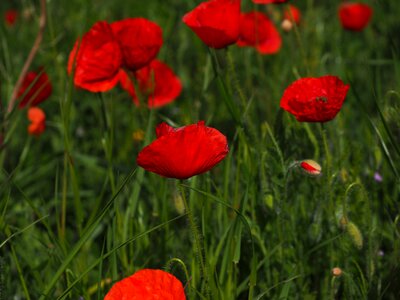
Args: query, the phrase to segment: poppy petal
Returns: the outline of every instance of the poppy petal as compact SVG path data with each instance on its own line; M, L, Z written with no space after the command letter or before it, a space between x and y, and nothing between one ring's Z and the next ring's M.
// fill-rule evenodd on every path
M333 119L340 110L345 99L348 90L350 86L345 84L336 76L327 75L317 78L301 78L292 83L285 91L280 102L280 106L287 111L295 116L298 121L303 122L326 122Z
M132 71L137 70L149 64L157 55L163 43L162 32L160 26L153 22L144 18L130 18L115 22L114 21L111 25L112 30L122 49L123 61L125 66Z
M275 26L269 19L265 14L255 11L247 13L242 13L240 20L240 33L237 45L241 47L248 46L255 47L258 52L262 54L272 54L277 52L280 50L282 42L281 36Z
M103 92L111 89L119 82L119 69L122 63L122 54L118 43L114 38L110 25L103 20L94 24L92 28L85 34L81 40L76 42L69 56L68 67L68 73L71 73L75 62L74 84L78 87L94 92Z
M207 46L218 49L226 47L236 42L238 38L239 32L240 0L212 0L202 3L183 17L183 21Z
M162 124L157 129L158 138L140 152L137 159L138 165L149 171L169 178L186 179L195 175L203 173L210 170L223 159L229 151L226 137L216 129L205 126L203 120L198 123L174 129Z
M161 299L166 300L185 300L186 298L182 284L176 277L171 274L161 270L143 269L128 277L114 284L103 300L119 300L123 299L136 300L142 300L144 299L151 300Z
M366 4L362 3L352 3L346 2L348 3L342 3L339 7L338 15L342 26L345 29L353 31L362 31L368 24L372 16L373 12L372 8Z
M148 99L147 103L149 108L157 108L168 104L175 100L180 94L182 90L182 85L178 77L173 72L169 66L158 60L153 60L149 65L135 72L133 75L137 81L141 94L146 95ZM127 91L132 97L134 104L140 104L136 94L134 85L126 72L122 71L120 75L120 81L121 87Z
M28 105L31 106L35 106L46 100L50 96L52 92L52 85L47 74L41 69L37 72L33 72L35 71L28 72L23 81L19 90L17 94L17 98L23 97L19 103L19 108L22 108Z

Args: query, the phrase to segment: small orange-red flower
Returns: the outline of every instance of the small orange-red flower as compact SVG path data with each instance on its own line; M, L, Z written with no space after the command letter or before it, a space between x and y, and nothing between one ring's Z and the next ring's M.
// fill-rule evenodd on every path
M78 87L94 92L101 92L109 90L117 84L119 79L119 70L122 63L122 56L119 44L114 37L112 30L109 24L103 21L99 21L84 35L82 39L76 42L73 49L70 54L68 64L68 74L74 70L74 84Z
M299 25L301 20L301 13L299 9L295 6L290 4L284 11L283 19L292 22L294 21L297 25Z
M305 122L326 122L333 119L340 110L345 99L348 90L350 86L345 84L336 76L327 75L317 78L301 78L292 83L285 91L280 102L280 106L287 111L295 116L298 121Z
M133 73L132 75L137 81L141 94L148 97L147 103L148 107L153 108L160 107L170 103L178 97L182 89L182 85L178 77L174 73L169 66L160 61L155 59L148 65ZM138 105L139 101L136 94L134 86L130 78L125 71L121 71L120 76L120 83L123 89L125 89L132 97L134 103Z
M18 16L18 12L15 10L10 9L10 10L5 11L4 16L5 23L9 26L13 26L14 25L16 21Z
M280 35L278 31L272 22L265 14L255 11L250 12L241 14L240 23L240 32L239 39L237 42L237 46L248 46L255 47L258 52L262 54L272 54L278 52L281 46L282 40Z
M144 18L129 18L119 21L113 22L111 25L114 35L121 47L122 51L124 65L129 69L133 71L140 69L150 63L157 55L163 43L162 32L161 28L155 23Z
M344 29L355 31L360 31L364 29L368 24L372 16L373 12L372 8L366 4L362 3L342 3L339 7L338 13L341 24Z
M137 158L137 164L148 171L156 173L162 176L170 178L185 179L205 172L211 169L222 160L223 160L229 151L226 137L216 129L205 126L204 121L201 121L196 124L189 125L179 128L174 128L165 123L158 125L156 131L157 139L143 149L139 154Z
M182 284L176 277L171 274L161 270L143 269L128 277L114 284L103 300L185 300L186 298Z
M30 135L34 135L38 136L44 132L45 128L45 123L46 117L44 112L38 107L30 107L28 111L28 118L31 122L31 123L28 127L28 132Z
M19 90L17 94L17 98L23 97L22 98L19 103L19 108L22 108L28 105L31 106L35 106L47 99L51 95L52 91L52 86L48 76L41 68L38 72L33 72L35 71L28 72L23 81Z
M290 0L252 0L254 3L259 4L274 4L285 3L289 1Z
M183 17L183 21L189 28L193 30L198 37L208 46L217 49L226 47L236 42L238 38L239 32L240 0L209 0L211 1L204 2L197 6L195 9L188 13Z

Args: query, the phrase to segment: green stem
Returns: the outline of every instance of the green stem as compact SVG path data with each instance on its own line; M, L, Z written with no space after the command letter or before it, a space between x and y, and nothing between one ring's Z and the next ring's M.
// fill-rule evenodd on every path
M326 190L326 194L328 198L328 203L331 203L332 196L331 193L331 171L332 161L330 153L327 139L326 128L325 128L323 123L320 123L321 127L320 128L323 141L323 145L325 154L325 169L324 171L326 180L326 184L325 188Z
M186 198L185 191L183 185L183 181L180 181L179 187L180 187L182 197L186 213L188 218L189 224L195 244L196 254L197 259L198 258L199 262L201 275L205 280L206 290L209 300L209 283L207 273L206 274L205 255L204 248L202 242L202 238L199 231L192 212L189 206Z

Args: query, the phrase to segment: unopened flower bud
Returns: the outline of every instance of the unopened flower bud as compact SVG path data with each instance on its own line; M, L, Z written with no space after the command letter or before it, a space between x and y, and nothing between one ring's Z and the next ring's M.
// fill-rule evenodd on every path
M286 32L288 32L292 30L293 28L293 24L290 20L286 19L284 19L281 24L282 29Z
M332 269L331 272L334 277L338 277L342 275L342 273L343 273L341 268L337 267L336 267Z
M307 174L313 176L319 176L321 173L321 167L318 163L313 160L304 160L300 162L300 168Z

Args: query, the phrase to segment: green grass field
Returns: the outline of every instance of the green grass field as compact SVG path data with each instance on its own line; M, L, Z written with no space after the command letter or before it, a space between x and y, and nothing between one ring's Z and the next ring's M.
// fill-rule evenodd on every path
M233 46L219 50L208 48L182 21L182 17L202 0L139 0L47 1L47 22L42 41L29 70L37 70L42 65L53 86L51 97L39 105L46 112L46 130L38 137L28 135L27 108L7 111L14 87L33 44L39 29L40 0L2 1L0 4L0 92L1 108L0 191L0 299L102 299L114 283L144 268L167 270L181 280L188 299L400 299L400 20L400 7L396 0L365 0L375 10L370 24L361 32L345 31L340 24L337 11L340 1L292 0L302 13L302 23L289 32L281 30L282 12L287 5L256 5L250 0L242 0L242 11L258 10L269 15L282 36L282 48L274 55L261 55L254 48ZM162 27L164 43L157 57L168 64L180 78L184 89L175 102L158 109L134 106L130 96L118 86L107 92L95 93L75 88L72 77L67 74L68 57L76 40L100 20L111 22L130 17L145 17ZM177 127L195 123L201 119L227 136L230 151L224 160L209 172L182 181L162 177L136 166L136 158L141 149L155 139L155 127L163 121ZM336 118L323 124L300 122L279 106L285 88L298 78L338 75L350 88L342 108ZM293 163L310 158L323 166L319 177L307 176ZM8 8L20 12L14 26L5 25L3 15ZM342 268L342 276L331 275L334 267ZM187 201L190 210L185 210L183 200Z

